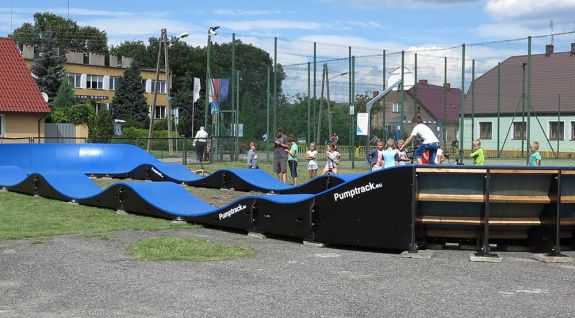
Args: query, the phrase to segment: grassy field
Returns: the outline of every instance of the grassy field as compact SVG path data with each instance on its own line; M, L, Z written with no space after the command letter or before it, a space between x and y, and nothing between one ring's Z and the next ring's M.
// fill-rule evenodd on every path
M255 248L249 247L245 247L227 244L216 243L201 239L187 238L163 237L153 237L138 241L138 242L128 247L128 253L140 260L149 260L153 261L162 260L176 260L199 261L218 261L250 257L256 254Z
M95 235L118 231L136 231L143 230L147 231L181 229L193 229L200 226L189 224L175 224L167 220L141 216L116 214L113 210L77 205L72 205L65 202L36 197L8 192L0 192L0 240L47 237L58 235L78 234L89 235Z

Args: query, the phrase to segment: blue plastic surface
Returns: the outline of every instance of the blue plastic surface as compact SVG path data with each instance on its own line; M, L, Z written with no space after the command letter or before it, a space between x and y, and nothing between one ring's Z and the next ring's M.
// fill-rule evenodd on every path
M0 166L0 187L7 187L14 186L20 183L26 179L27 175L23 170L18 167L14 166Z

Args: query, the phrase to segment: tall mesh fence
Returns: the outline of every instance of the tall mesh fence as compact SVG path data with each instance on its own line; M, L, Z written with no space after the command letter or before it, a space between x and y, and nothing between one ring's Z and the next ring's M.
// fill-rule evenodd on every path
M210 78L226 79L229 84L229 94L219 102L219 108L213 109L206 101L207 129L214 138L213 160L239 160L247 150L250 142L257 142L261 160L270 160L275 130L280 126L286 135L292 135L300 145L300 158L305 159L305 151L312 141L319 146L319 153L323 154L327 143L335 139L344 160L348 162L365 161L366 150L375 140L405 139L412 130L412 117L419 114L437 135L445 152L450 156L448 162L461 161L465 164L473 164L471 154L480 146L484 151L487 164L527 165L534 152L540 152L542 165L571 165L575 144L575 32L510 40L460 45L452 47L412 47L403 51L354 47L299 40L220 33L211 38L208 61ZM375 103L369 115L370 129L367 136L356 134L358 113L364 113L369 100L395 83L399 79L403 79L401 87L392 90Z

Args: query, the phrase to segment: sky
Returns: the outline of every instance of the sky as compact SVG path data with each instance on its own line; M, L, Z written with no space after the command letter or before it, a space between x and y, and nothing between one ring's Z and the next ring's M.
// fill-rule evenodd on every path
M91 25L106 31L112 44L127 40L146 40L151 36L157 36L162 28L167 28L169 34L176 35L187 32L191 35L186 41L193 45L204 46L207 38L207 29L211 26L220 26L220 37L225 38L234 32L240 36L252 36L260 38L273 37L321 42L346 46L393 50L415 47L443 47L461 44L516 38L550 33L550 19L554 19L554 32L565 32L575 30L575 0L334 0L248 1L234 0L200 1L195 0L181 1L168 0L160 1L135 1L101 0L97 1L59 0L42 1L36 0L0 0L0 36L5 36L24 22L33 22L33 12L48 11L76 20L80 25Z
M81 25L91 25L105 31L112 46L127 40L146 40L150 37L159 35L161 29L166 28L169 35L177 36L185 31L190 34L185 41L194 46L205 46L209 26L220 26L218 35L213 37L214 41L229 42L233 33L244 42L251 43L272 53L274 44L273 38L278 36L278 61L284 65L308 62L313 52L313 41L318 42L318 58L345 57L349 46L353 47L353 54L359 56L404 50L426 50L456 46L464 43L468 44L521 38L552 33L549 21L553 20L553 33L575 31L575 0L315 0L265 1L220 0L216 1L178 0L148 1L114 0L83 1L75 0L0 0L0 36L5 36L25 22L33 22L33 13L40 11L49 11L74 20ZM430 76L440 77L444 73L441 63L430 62ZM376 66L365 72L366 81L373 82L381 81ZM490 68L498 62L496 58L484 61L484 69ZM302 81L308 72L303 71L299 75ZM514 54L508 46L506 54ZM341 65L341 71L345 70L348 65ZM454 64L452 69L456 70L460 67Z

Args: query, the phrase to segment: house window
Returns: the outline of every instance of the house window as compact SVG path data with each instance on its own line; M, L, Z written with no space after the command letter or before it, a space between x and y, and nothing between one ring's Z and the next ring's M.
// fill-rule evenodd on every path
M161 119L165 118L165 114L166 108L165 106L156 106L155 111L155 119Z
M99 75L87 74L86 84L86 88L89 89L103 89L103 76Z
M575 140L575 122L571 122L571 140Z
M552 140L564 140L564 122L560 121L552 121L550 122L549 123L549 139Z
M4 114L0 114L0 137L5 137L5 116Z
M158 88L158 93L165 94L166 92L166 81L164 81L160 80L159 82L158 80L159 90ZM154 88L156 87L156 82L157 81L153 80L151 82L151 92L154 92Z
M68 73L68 77L69 83L73 88L80 88L81 86L81 74L75 73Z
M526 128L525 122L514 122L513 125L513 139L521 140L525 139L525 126Z
M480 135L479 133L480 139L486 140L488 140L492 139L492 123L490 122L481 122L479 123Z
M394 102L392 105L392 112L395 113L400 113L401 111L401 104L397 102Z
M109 90L117 90L119 82L119 77L111 76L109 79Z

